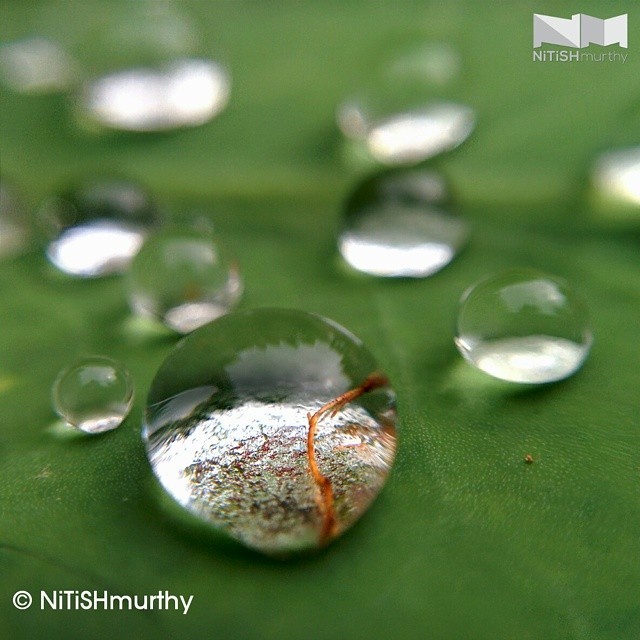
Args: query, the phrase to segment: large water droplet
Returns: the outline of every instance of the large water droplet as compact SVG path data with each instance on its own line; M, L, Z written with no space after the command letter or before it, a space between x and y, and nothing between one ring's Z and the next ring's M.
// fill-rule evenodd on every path
M130 306L137 314L158 319L177 332L186 333L229 312L240 300L242 293L242 281L237 267L227 254L225 247L209 233L190 229L168 229L158 232L149 237L134 260L127 278Z
M475 110L447 97L447 87L458 75L460 64L459 57L448 45L427 43L406 51L389 62L374 79L341 104L337 111L338 126L346 137L363 143L370 155L378 161L389 165L414 164L457 147L469 136L475 125Z
M180 342L161 366L151 386L147 402L143 434L153 471L167 492L188 511L250 547L269 553L282 553L321 546L346 530L364 513L385 482L395 454L395 422L394 395L369 352L358 339L330 320L299 311L263 309L230 314L195 331Z
M468 224L460 217L451 213L446 203L446 186L442 177L435 172L423 170L385 173L367 180L357 187L347 202L343 223L338 240L339 249L344 259L355 269L373 275L385 277L426 277L440 270L452 260L466 241L469 231Z
M521 383L548 383L568 377L580 368L586 358L592 343L592 336L584 303L565 281L554 276L532 270L512 270L484 279L465 292L460 303L455 343L462 355L475 366L496 378Z
M81 431L91 434L96 434L115 429L121 424L130 411L133 400L133 383L128 370L119 363L109 358L101 356L92 356L79 359L59 374L52 388L52 399L55 412L70 425Z
M159 217L155 205L145 191L136 184L117 179L91 179L48 200L41 207L40 216L50 238L47 248L47 256L56 267L67 274L84 277L97 277L125 271L150 229L158 223Z

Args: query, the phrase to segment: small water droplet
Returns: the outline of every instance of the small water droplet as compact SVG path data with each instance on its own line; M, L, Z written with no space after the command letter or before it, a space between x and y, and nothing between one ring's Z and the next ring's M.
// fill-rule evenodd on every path
M362 515L386 481L395 454L395 423L394 394L369 352L357 338L330 320L299 311L264 309L232 313L194 332L180 342L159 369L149 391L142 434L153 471L168 494L191 513L248 546L269 553L284 553L322 546L348 528Z
M88 180L46 201L40 209L40 218L50 240L47 246L47 255L52 264L66 274L83 277L97 277L124 272L142 244L149 230L160 222L157 209L147 193L136 184L121 180L104 178Z
M564 379L578 370L586 359L592 343L592 336L584 303L564 280L535 270L510 270L484 279L466 291L461 300L455 342L458 349L464 358L483 371L497 378L513 382L540 384Z
M5 84L16 92L28 94L46 94L64 91L70 88L78 81L80 73L78 62L58 43L53 40L40 36L31 36L5 44L0 49L0 76Z
M127 369L117 362L109 358L101 356L92 356L79 359L59 374L53 386L52 393L53 407L57 414L70 425L85 433L96 434L115 429L121 424L130 411L133 400L133 382Z
M622 222L633 220L637 221L640 214L640 146L606 152L599 156L594 162L591 173L592 198L598 214L602 217Z
M353 268L372 275L384 277L426 277L440 270L452 260L467 240L469 227L465 220L451 213L446 203L447 189L444 179L436 172L424 170L383 173L360 184L347 201L343 223L338 240L339 250L343 257Z
M242 282L237 265L228 257L225 247L210 234L193 229L164 229L149 237L133 261L127 279L130 307L139 315L158 319L177 332L186 333L229 312L240 300L242 293Z
M459 146L471 133L475 125L475 113L473 109L446 97L446 89L459 74L460 63L459 56L448 45L424 43L393 58L370 83L339 105L337 112L338 126L346 137L363 143L369 155L381 163L391 165L414 164Z
M4 180L0 180L0 258L15 256L20 253L27 247L32 234L32 230L27 213L15 188Z

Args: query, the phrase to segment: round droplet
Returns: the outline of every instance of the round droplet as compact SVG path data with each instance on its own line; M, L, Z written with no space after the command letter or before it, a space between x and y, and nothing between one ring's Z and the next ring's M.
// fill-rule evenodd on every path
M455 342L460 353L475 366L496 378L519 383L548 383L566 378L579 369L585 360L592 344L592 336L584 303L565 281L554 276L532 270L511 270L483 280L466 291L461 300Z
M143 435L152 469L166 491L189 512L250 547L268 553L284 553L323 546L348 528L364 513L385 482L395 455L395 424L394 393L369 352L357 338L332 321L300 311L261 309L230 314L186 336L161 366L151 386L145 412Z
M41 220L49 236L49 241L46 252L50 262L60 270L70 275L82 277L97 277L124 272L141 246L146 235L159 221L159 216L155 205L145 191L134 183L116 179L92 179L47 200L41 208Z
M167 229L157 232L149 237L132 263L127 279L129 300L132 310L139 315L158 319L177 332L186 333L229 312L240 300L242 293L242 282L237 266L229 257L225 249L211 234L192 229Z
M127 369L117 362L109 358L101 356L92 356L80 359L59 374L53 386L52 395L54 408L57 414L70 425L85 433L96 434L115 429L121 424L130 411L133 400L133 385L131 377Z
M447 97L447 87L459 73L459 56L447 45L426 43L414 48L393 59L378 73L376 78L340 105L337 111L338 126L346 137L363 143L369 155L380 162L389 165L414 164L457 147L468 138L475 125L475 113L473 109Z
M27 246L31 237L31 227L26 211L16 190L4 180L0 180L0 258L15 256L23 251Z
M469 232L469 227L465 220L452 213L446 203L447 188L443 178L437 173L425 170L406 171L385 173L365 181L357 187L347 202L343 221L338 240L339 250L346 262L359 271L382 277L426 277L440 270L450 262L466 242Z

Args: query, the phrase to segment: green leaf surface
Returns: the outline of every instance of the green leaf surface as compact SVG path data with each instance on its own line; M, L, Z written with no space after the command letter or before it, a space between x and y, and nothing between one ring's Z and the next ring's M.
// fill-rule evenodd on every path
M207 35L207 46L220 45L234 74L233 98L227 112L202 128L158 136L90 136L73 127L66 97L23 97L4 90L0 101L2 174L11 177L33 207L52 190L88 172L116 170L148 184L175 220L206 214L239 260L247 289L241 308L274 306L304 309L333 318L363 339L397 388L400 420L398 459L389 483L368 514L351 531L319 554L282 563L216 540L176 519L159 497L139 434L145 395L156 370L176 340L162 332L146 333L129 315L121 280L75 281L55 274L39 251L0 264L0 634L4 638L109 638L342 639L422 638L632 640L640 634L640 276L638 212L623 229L602 224L589 205L586 172L597 151L640 142L638 9L626 3L513 2L294 2L184 2ZM334 123L334 106L398 46L422 39L450 41L464 56L464 80L453 96L477 108L478 129L464 146L434 163L451 181L459 208L475 228L469 247L444 271L423 281L385 281L351 275L336 257L335 237L344 198L371 166L355 163L341 145ZM487 273L513 266L535 267L574 281L590 306L595 342L584 368L568 381L531 389L499 383L470 368L457 353L452 342L457 302L464 289ZM94 438L66 438L50 408L50 386L58 370L82 353L101 353L122 360L131 370L138 389L133 413L118 431ZM603 17L629 12L629 49L626 63L536 63L531 60L532 12L568 17L577 11ZM107 612L18 610L10 604L13 593L22 588L38 596L40 590L85 589L144 595L165 591L195 597L189 611ZM3 41L24 35L51 14L71 33L91 17L94 2L5 2L0 5L0 35Z

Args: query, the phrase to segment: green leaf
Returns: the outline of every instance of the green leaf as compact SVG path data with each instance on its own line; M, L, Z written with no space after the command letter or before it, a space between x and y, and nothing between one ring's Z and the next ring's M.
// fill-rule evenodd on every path
M396 386L400 418L398 461L389 483L369 513L349 533L315 556L282 563L219 541L180 521L163 506L139 437L141 414L150 380L175 341L163 334L146 334L130 319L120 280L74 281L54 275L39 251L0 265L0 629L6 638L240 638L249 639L516 638L632 640L640 627L639 361L640 272L637 213L625 232L600 223L589 206L586 171L598 150L639 143L638 88L640 53L632 36L626 63L534 63L531 58L532 10L569 18L574 6L476 3L351 2L183 2L195 13L211 47L220 42L234 75L233 99L226 113L202 128L167 135L92 137L73 128L66 99L1 93L2 173L16 181L33 207L52 190L89 171L117 170L149 185L177 220L205 213L238 258L247 284L243 308L270 306L300 308L334 318L364 340ZM449 41L462 51L465 77L455 97L478 108L478 129L465 146L433 163L451 179L460 211L474 223L471 245L444 271L425 281L384 281L350 275L337 259L334 239L344 197L371 167L349 163L334 127L334 106L372 71L370 61L391 55L394 47L421 38ZM487 273L511 266L535 267L570 279L581 290L591 309L595 343L585 367L568 381L531 390L498 383L471 369L456 352L451 337L461 291ZM135 376L137 395L133 413L117 432L94 438L65 438L56 426L49 399L51 380L76 354L103 353L125 362ZM144 595L165 591L195 597L189 611L105 612L39 610L39 591L86 589ZM3 41L32 31L44 3L4 3L0 7ZM60 21L79 28L91 15L94 0L59 5ZM578 10L603 18L630 10L585 0ZM20 588L32 592L37 600L28 612L13 608L10 597ZM639 16L629 13L630 35Z

